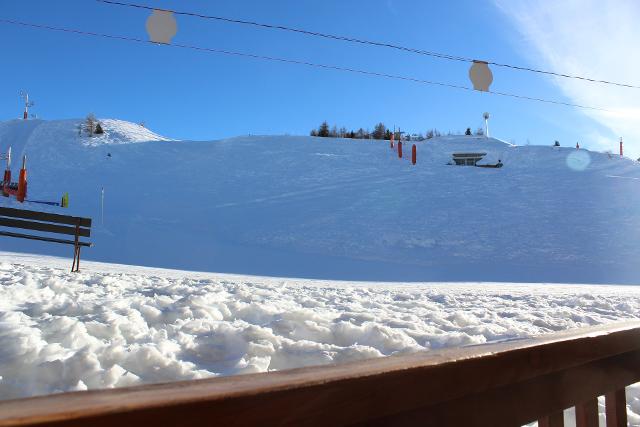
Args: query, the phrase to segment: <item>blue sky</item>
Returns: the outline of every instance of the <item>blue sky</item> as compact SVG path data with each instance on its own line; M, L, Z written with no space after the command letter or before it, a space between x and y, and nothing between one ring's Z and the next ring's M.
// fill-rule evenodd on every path
M22 114L18 91L27 89L37 104L33 111L45 119L84 117L87 113L139 122L166 136L183 139L211 139L246 134L305 134L323 120L348 128L371 127L379 121L418 133L434 127L446 132L480 127L484 110L492 113L491 131L494 136L521 144L550 144L557 138L562 144L616 150L619 133L624 132L630 154L637 154L631 125L637 111L630 107L630 117L606 117L572 108L445 88L305 67L150 45L144 45L2 25L0 31L2 50L0 89L0 119L14 118ZM584 40L573 31L561 31L585 12L584 2L573 2L549 17L550 1L463 1L449 2L382 0L324 1L193 1L146 2L155 6L303 28L311 30L382 41L451 54L563 71L562 66L581 74L596 73L598 78L624 79L626 75L610 76L608 72L622 67L633 77L633 59L621 57L612 68L593 68L590 61L574 60L569 53L593 49L593 40ZM350 67L468 86L468 64L270 30L177 16L179 31L173 42ZM145 22L150 12L105 5L91 0L41 1L3 3L0 17L106 33L146 38ZM495 68L492 90L611 108L622 104L606 86L563 81L533 74ZM619 91L625 97L639 95L640 89ZM565 25L559 20L574 17Z

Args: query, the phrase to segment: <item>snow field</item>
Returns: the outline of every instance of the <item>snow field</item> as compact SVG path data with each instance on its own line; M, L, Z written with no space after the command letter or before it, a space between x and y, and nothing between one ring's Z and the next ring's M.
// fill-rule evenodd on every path
M403 353L514 339L571 328L639 317L640 309L640 287L601 286L470 283L451 284L351 283L197 273L84 262L82 274L68 273L68 260L0 252L0 398L6 399L66 391L112 387L276 370L365 359ZM640 390L631 387L629 395L633 423L640 423Z
M65 190L71 194L71 208L59 213L93 217L92 248L83 251L82 274L68 274L70 261L15 252L71 256L69 247L9 238L0 239L0 251L0 400L72 390L82 390L284 369L512 339L639 316L640 287L563 285L567 283L639 283L636 262L640 254L640 166L631 159L564 147L516 146L494 139L453 136L418 143L418 164L412 167L408 154L401 161L385 142L282 136L250 136L204 142L170 141L136 124L104 119L105 134L91 139L77 136L78 120L0 122L0 152L12 145L14 158L29 155L29 198L56 201ZM448 166L453 151L487 151L486 164L503 160L502 170ZM628 392L631 425L640 425L640 390L634 385ZM170 268L238 273L243 275L191 272L86 262L86 259ZM56 208L0 198L0 205L50 211ZM100 188L106 193L104 226L100 216ZM340 279L344 281L288 279L278 277ZM509 284L513 282L554 282L559 284ZM369 283L343 280L376 280Z
M243 274L340 280L403 281L470 281L640 284L635 264L640 255L640 164L630 159L566 147L512 145L496 139L471 136L449 136L417 143L418 163L412 167L408 157L400 160L385 141L316 138L301 136L247 136L214 141L169 141L134 123L104 119L105 135L92 138L77 136L78 120L0 122L0 152L12 145L14 156L29 155L29 199L58 201L64 191L70 194L70 208L63 212L94 218L92 238L96 246L83 252L85 259L158 267ZM16 239L3 239L2 250L68 256L68 248ZM486 152L486 164L502 160L505 166L500 170L449 166L452 152ZM102 187L105 191L104 222L102 226L100 202ZM33 209L49 209L40 205L24 206ZM0 197L0 206L9 202Z

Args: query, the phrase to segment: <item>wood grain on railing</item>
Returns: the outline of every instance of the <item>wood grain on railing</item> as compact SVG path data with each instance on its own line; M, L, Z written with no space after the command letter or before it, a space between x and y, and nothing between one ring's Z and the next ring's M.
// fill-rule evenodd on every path
M599 427L598 404L597 395L587 400L576 405L575 407L576 427Z
M607 427L627 427L627 418L626 395L625 390L623 387L622 389L610 392L605 395L606 419Z
M538 427L564 427L564 415L563 411L558 411L541 418L538 422Z
M628 322L562 332L523 340L381 358L357 362L275 372L107 390L70 393L26 399L0 402L0 426L130 426L281 425L338 426L349 425L516 426L539 420L543 426L562 426L562 409L576 406L576 414L582 425L597 425L597 396L607 395L608 425L619 425L625 417L624 386L640 381L640 322Z

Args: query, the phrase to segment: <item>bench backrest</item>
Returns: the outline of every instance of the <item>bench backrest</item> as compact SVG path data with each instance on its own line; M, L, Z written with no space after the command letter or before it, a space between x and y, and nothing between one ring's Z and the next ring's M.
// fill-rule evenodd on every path
M90 237L91 219L43 212L34 211L4 207L0 207L0 226L32 230L51 233L63 234L75 236L77 231L78 236L85 237Z

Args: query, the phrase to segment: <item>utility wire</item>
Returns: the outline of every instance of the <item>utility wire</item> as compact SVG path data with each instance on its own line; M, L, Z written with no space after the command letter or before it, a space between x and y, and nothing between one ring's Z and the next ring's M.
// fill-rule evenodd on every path
M158 43L153 41L132 37L107 34L53 26L25 22L0 18L0 23L67 33L132 42L149 45L157 45L213 53L271 61L340 71L406 81L428 85L432 85L469 91L474 92L473 88L465 86L434 81L411 77L346 67L316 63L298 60L233 51L204 47L195 45ZM576 104L560 101L502 92L486 91L491 94L553 104L607 112L613 112L604 108Z
M475 59L466 57L453 55L397 45L385 42L380 42L330 34L283 26L263 23L202 14L168 9L164 9L133 3L129 3L110 0L95 0L106 4L149 10L157 10L169 12L179 15L194 17L225 22L279 30L297 33L312 36L348 42L387 48L454 61L469 62L477 61ZM617 86L636 89L640 89L640 86L636 85L591 78L583 76L562 73L543 70L533 68L483 60L485 62L490 65L541 74L550 75L558 77L581 80L590 82Z

